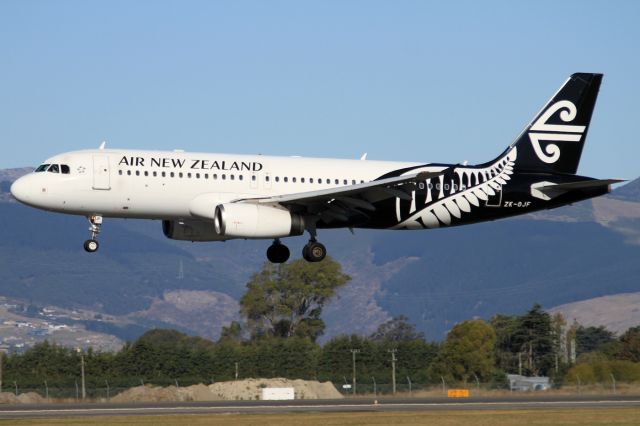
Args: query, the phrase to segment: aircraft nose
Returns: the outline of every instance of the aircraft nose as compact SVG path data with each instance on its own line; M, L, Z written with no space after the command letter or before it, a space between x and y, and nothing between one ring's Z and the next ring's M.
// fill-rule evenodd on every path
M29 194L31 185L30 185L25 176L24 176L17 179L11 186L10 190L12 195L19 201L25 203L29 203Z

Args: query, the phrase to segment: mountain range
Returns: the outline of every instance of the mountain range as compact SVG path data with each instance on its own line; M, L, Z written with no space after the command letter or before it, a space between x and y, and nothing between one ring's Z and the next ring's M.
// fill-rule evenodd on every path
M369 334L382 322L402 313L431 339L441 340L454 323L469 318L488 318L495 313L520 314L536 303L573 315L595 308L571 303L607 296L640 292L640 178L615 190L611 195L554 210L536 213L518 218L463 227L419 232L355 231L355 236L345 230L321 232L319 238L352 278L322 313L327 325L325 338L342 333ZM88 235L86 218L43 212L17 204L9 195L10 182L31 169L0 170L0 295L40 309L49 306L92 312L99 320L81 320L84 327L130 340L151 327L169 327L215 339L223 326L238 318L238 301L250 276L261 268L269 241L230 241L223 243L191 243L165 239L159 221L117 220L105 219L99 253L87 255L81 247ZM294 258L298 257L305 238L288 239ZM626 326L624 317L616 322L617 329ZM628 314L630 326L638 318ZM633 304L625 303L626 309L633 309Z

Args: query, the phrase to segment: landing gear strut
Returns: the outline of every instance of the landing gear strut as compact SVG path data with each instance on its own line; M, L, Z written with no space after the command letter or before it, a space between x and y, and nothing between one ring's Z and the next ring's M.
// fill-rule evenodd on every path
M97 236L100 232L100 228L102 224L102 216L98 215L93 215L88 218L90 223L89 231L91 232L91 239L84 241L84 248L86 252L92 253L97 251L99 247L99 244L97 240Z
M290 255L290 251L287 246L281 243L279 239L275 239L273 243L267 250L267 257L270 262L275 263L284 263L289 259Z

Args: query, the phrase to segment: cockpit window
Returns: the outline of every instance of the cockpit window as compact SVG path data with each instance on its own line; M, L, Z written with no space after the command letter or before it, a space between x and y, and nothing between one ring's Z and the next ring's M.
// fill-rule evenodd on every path
M69 174L70 173L70 169L68 165L64 164L63 164L59 167L61 167L61 173L65 174Z
M43 164L36 168L35 172L42 172L46 171L49 166L51 165L48 164Z
M52 164L47 171L53 173L59 173L59 166L56 164Z

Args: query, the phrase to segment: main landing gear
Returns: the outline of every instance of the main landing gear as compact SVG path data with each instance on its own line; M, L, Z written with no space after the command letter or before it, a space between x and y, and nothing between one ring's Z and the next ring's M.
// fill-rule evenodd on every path
M302 254L304 259L309 262L320 262L326 257L327 253L326 247L313 238L303 247ZM281 243L279 239L275 239L273 243L267 250L267 257L270 262L279 264L287 261L290 256L290 251L287 246Z
M92 253L96 252L99 248L99 244L97 240L97 236L100 232L100 228L102 224L102 216L98 215L93 215L88 218L90 223L89 231L91 232L91 239L84 241L84 248L86 252Z
M304 259L309 262L320 262L326 257L327 253L326 247L322 243L317 242L315 238L313 238L303 247L302 254Z

